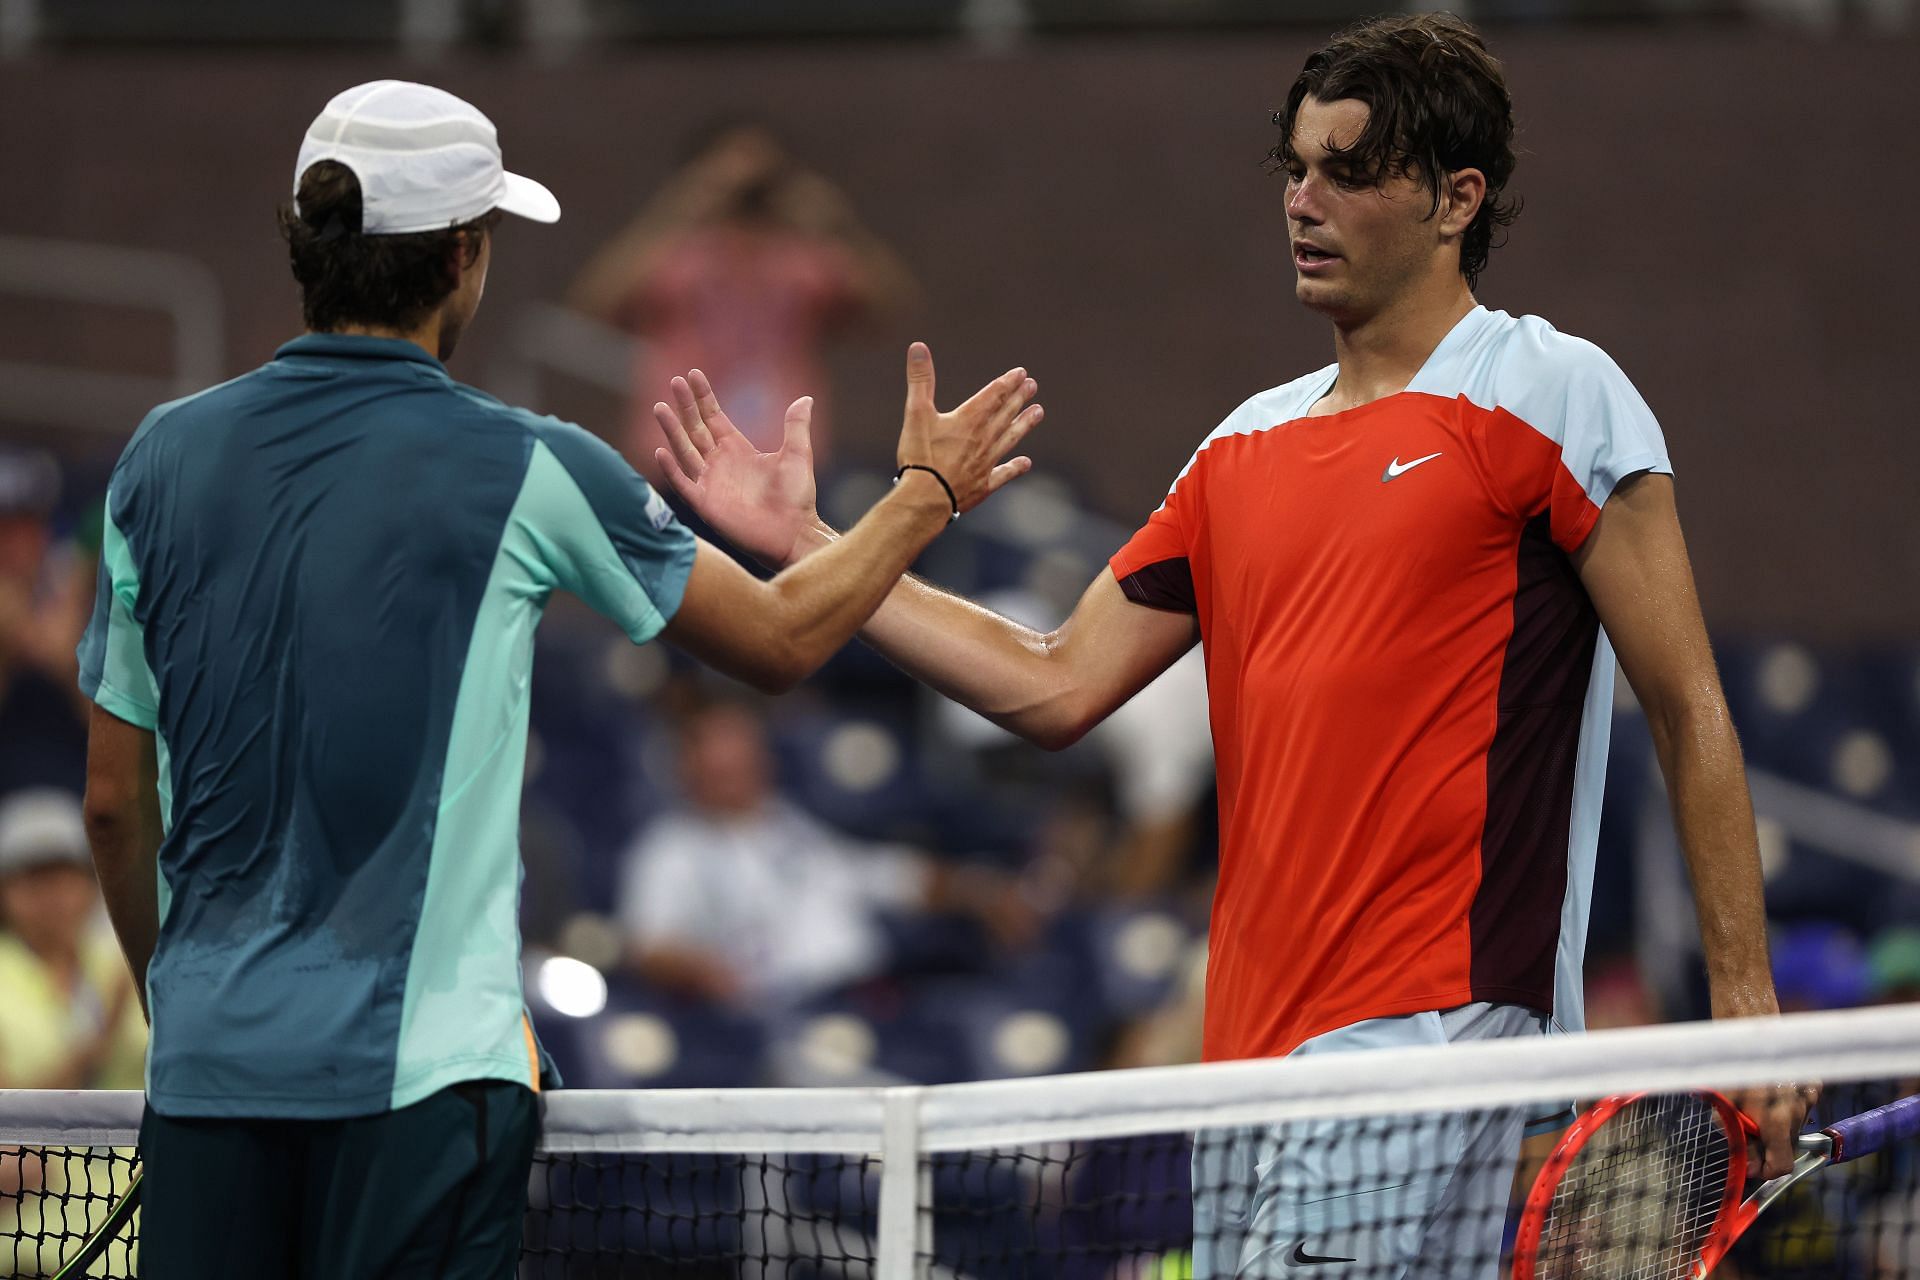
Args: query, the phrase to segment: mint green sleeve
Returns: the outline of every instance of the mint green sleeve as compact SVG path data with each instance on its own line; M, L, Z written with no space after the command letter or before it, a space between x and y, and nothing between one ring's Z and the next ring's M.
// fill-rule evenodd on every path
M130 548L112 516L110 499L104 522L94 610L77 652L81 691L95 703L118 718L145 729L156 729L158 722L158 686L148 662L142 630L136 616L140 583Z
M678 609L693 562L696 540L663 500L611 447L577 426L545 418L536 424L536 438L515 516L553 581L617 624L637 643L644 643L664 628Z

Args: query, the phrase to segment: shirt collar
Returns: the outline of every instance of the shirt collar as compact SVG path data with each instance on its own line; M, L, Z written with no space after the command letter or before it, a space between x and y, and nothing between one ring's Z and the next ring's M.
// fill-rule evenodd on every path
M444 373L444 365L416 344L406 340L353 334L307 333L284 344L275 353L275 359L290 357L346 358L378 360L403 360L427 365Z

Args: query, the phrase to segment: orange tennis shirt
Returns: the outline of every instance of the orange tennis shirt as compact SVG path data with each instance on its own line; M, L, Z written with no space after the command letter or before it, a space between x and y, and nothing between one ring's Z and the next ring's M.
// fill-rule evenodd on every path
M1337 365L1251 398L1205 440L1149 522L1112 558L1111 569L1132 601L1196 615L1206 655L1219 784L1220 874L1212 915L1204 1049L1207 1059L1284 1055L1312 1036L1365 1019L1487 1001L1532 1006L1569 1030L1581 1026L1581 972L1610 719L1614 659L1571 561L1619 480L1642 471L1671 471L1659 425L1623 374L1600 350L1539 320L1476 308L1445 337L1405 392L1335 415L1306 416L1334 383Z

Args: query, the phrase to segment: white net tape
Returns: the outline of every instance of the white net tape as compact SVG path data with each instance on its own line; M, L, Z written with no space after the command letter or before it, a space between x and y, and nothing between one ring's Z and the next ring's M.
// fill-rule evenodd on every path
M1785 1081L1825 1080L1833 1117L1857 1100L1882 1101L1920 1080L1920 1006L1287 1060L1233 1063L947 1086L800 1090L561 1091L548 1096L523 1276L675 1275L1172 1277L1186 1275L1280 1276L1305 1266L1344 1276L1501 1275L1528 1169L1514 1170L1522 1123L1610 1094L1736 1089ZM1822 1210L1841 1235L1828 1272L1783 1270L1748 1261L1740 1276L1920 1277L1914 1161L1904 1152L1865 1187L1849 1172L1847 1204ZM139 1094L0 1091L0 1148L131 1147L139 1122ZM1843 1186L1837 1170L1819 1185L1830 1202ZM5 1205L0 1203L0 1275L5 1273ZM1453 1268L1431 1270L1436 1252Z

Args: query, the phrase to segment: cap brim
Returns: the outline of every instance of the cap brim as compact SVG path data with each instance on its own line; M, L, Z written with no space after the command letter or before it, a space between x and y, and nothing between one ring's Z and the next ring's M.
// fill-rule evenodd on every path
M558 221L561 215L561 208L555 196L541 183L508 171L504 175L506 190L505 196L496 207L502 211L537 222L550 224Z

